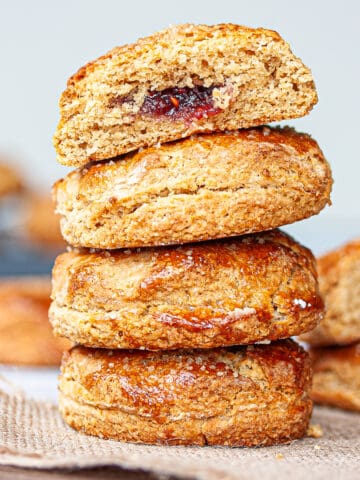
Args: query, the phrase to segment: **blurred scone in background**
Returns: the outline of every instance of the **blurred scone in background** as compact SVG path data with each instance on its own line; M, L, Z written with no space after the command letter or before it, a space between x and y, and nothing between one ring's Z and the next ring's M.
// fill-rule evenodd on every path
M35 191L21 175L21 169L15 166L15 160L1 155L0 170L0 364L30 366L51 366L59 364L63 350L70 346L70 342L54 338L48 318L51 287L50 275L55 256L65 247L60 233L58 216L54 213L54 204L50 194L51 184L43 191Z

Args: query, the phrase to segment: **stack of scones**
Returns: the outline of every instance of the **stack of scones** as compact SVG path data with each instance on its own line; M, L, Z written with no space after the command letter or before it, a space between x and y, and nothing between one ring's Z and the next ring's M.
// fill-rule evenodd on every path
M318 288L316 265L312 253L276 227L315 215L330 202L331 170L315 140L290 128L262 126L269 122L299 117L308 113L318 99L310 70L292 53L287 43L275 32L227 24L213 26L179 25L119 48L84 66L70 79L60 101L61 119L54 140L59 162L79 168L55 184L54 191L63 236L72 247L57 258L53 273L53 287L50 317L55 333L78 344L64 355L60 380L60 410L66 422L83 433L125 441L163 444L255 446L283 443L305 436L313 406L310 398L311 368L308 354L289 337L311 331L322 319L324 307Z

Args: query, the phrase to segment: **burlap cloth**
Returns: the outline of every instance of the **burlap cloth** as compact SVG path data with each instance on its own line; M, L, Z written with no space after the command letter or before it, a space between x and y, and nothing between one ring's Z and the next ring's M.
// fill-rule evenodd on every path
M10 389L0 382L0 464L23 467L42 468L81 468L97 466L114 465L129 469L141 469L152 472L207 480L230 479L341 479L360 479L360 415L326 408L316 408L311 422L322 425L324 433L321 438L308 438L283 446L252 449L203 447L167 447L127 444L90 437L77 433L64 424L55 405L26 398L21 392Z

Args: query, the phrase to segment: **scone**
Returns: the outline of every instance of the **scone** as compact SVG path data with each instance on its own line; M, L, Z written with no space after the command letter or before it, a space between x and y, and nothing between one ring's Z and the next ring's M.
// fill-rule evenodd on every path
M308 113L317 101L317 97L311 72L291 51L289 46L276 32L259 28L255 29L229 24L214 25L185 25L173 26L130 45L115 48L105 55L83 67L69 79L67 87L60 99L61 118L54 139L58 160L65 165L80 166L94 160L108 159L133 150L186 137L194 133L231 130L262 125L269 122L300 117Z
M35 365L42 366L59 365L63 351L71 346L70 342L64 339L55 338L52 333L51 326L48 320L48 311L50 303L50 296L51 284L49 279L45 277L20 277L18 278L0 280L0 363L18 365Z
M97 163L72 172L66 177L55 184L54 193L57 203L57 212L62 216L61 223L62 234L71 245L106 249L140 247L184 243L245 234L267 230L317 214L330 200L332 181L330 168L316 142L307 135L298 133L288 128L282 129L265 127L224 134L201 135L121 157L114 161Z
M124 441L153 444L190 445L258 446L286 443L305 435L312 409L309 393L311 378L311 368L308 355L300 346L289 340L269 345L203 350L181 350L169 352L152 352L92 349L77 346L64 356L59 384L60 396L60 410L67 424L84 433Z
M301 338L313 346L332 345L344 345L355 342L360 341L360 240L355 240L329 253L317 260L318 268L320 289L324 297L326 308L326 315L318 327Z
M55 212L55 205L51 197L43 195L28 195L24 210L24 234L26 238L45 247L54 248L62 246L65 244L60 231L60 217Z
M20 192L23 188L23 184L17 172L9 165L5 163L0 163L0 201L4 196Z
M21 203L22 194L23 194L25 190L23 182L18 173L7 161L0 157L0 235L5 234L6 237L12 230L18 226L19 221L18 216Z
M164 248L91 253L75 251L62 254L57 258L53 273L52 305L50 311L50 318L56 335L67 337L74 342L91 347L159 349L203 348L268 341L289 337L314 328L323 316L323 303L318 291L315 261L310 251L301 246L288 236L278 231L227 240Z
M313 362L314 375L312 391L312 397L315 402L334 406L360 412L360 342L349 346L339 347L315 348L311 348L311 355Z

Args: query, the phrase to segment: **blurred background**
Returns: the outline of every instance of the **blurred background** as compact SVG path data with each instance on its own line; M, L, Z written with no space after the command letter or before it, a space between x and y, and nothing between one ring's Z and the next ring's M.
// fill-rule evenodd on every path
M42 295L35 297L32 279L17 285L7 283L0 292L3 319L11 321L12 330L6 321L0 335L8 345L9 355L19 349L10 343L26 326L33 332L33 320L38 317L40 330L31 339L43 338L49 346L45 363L45 346L28 341L29 349L23 363L36 364L58 364L61 347L52 344L51 333L47 320L50 284L49 275L55 256L64 249L50 196L51 184L70 170L57 164L51 139L58 121L58 100L68 77L84 64L103 54L114 46L131 42L169 25L187 22L211 24L229 22L277 30L290 44L294 52L312 69L320 100L309 116L286 123L312 135L319 143L331 165L335 182L332 196L333 206L324 210L320 215L284 228L318 255L360 234L359 188L360 166L358 150L359 75L359 37L360 3L356 1L303 0L297 3L286 0L259 0L255 1L229 0L214 1L206 0L155 0L149 1L83 0L54 2L42 0L0 1L0 46L1 54L0 105L0 276L14 276L47 274ZM55 397L56 376L52 373L43 381L14 370L11 375L15 383L27 384L35 396L42 396L43 388L51 398ZM1 358L1 362L14 364L13 357Z
M42 0L25 1L1 2L1 22L0 37L2 69L0 94L1 98L0 133L0 158L16 168L25 186L38 194L48 195L53 182L69 170L56 163L51 140L58 120L58 100L68 77L81 66L117 45L134 41L170 24L187 22L208 23L230 22L276 29L290 44L294 52L312 69L319 95L319 102L309 116L294 121L284 122L312 135L318 142L332 166L335 183L332 197L333 205L318 216L286 229L319 254L360 233L359 191L360 163L358 157L358 134L357 116L359 109L359 45L358 25L360 17L360 2L347 0L341 2L304 0L300 2L259 0L255 2L224 0L220 2L184 0L180 1L162 0L124 2L113 0L85 0L53 2ZM49 268L49 263L45 262L39 270ZM3 267L0 273L9 270Z

